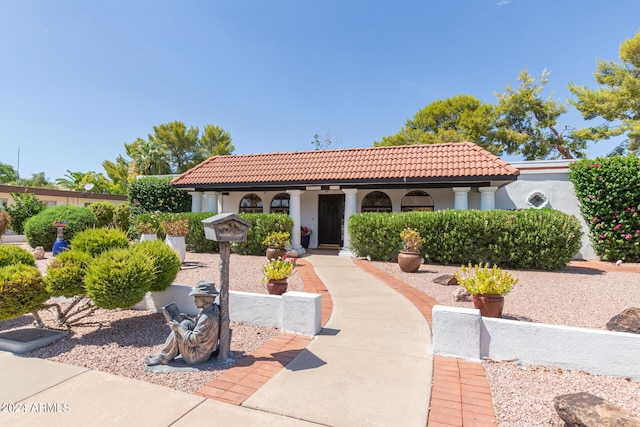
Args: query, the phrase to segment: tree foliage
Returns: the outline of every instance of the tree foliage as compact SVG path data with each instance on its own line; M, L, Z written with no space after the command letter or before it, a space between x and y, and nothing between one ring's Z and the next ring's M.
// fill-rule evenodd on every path
M0 184L8 184L15 183L18 179L18 174L14 167L8 164L0 162Z
M147 139L139 138L129 144L125 144L126 153L132 160L132 169L136 175L155 175L177 173L182 173L213 155L222 155L231 154L235 148L231 143L231 135L221 127L214 125L206 125L201 136L198 127L188 127L180 120L152 127L155 133L147 135Z
M572 83L568 89L577 96L577 100L571 101L587 120L601 118L610 123L584 130L585 136L594 139L602 139L620 135L627 133L628 139L627 149L632 152L640 153L640 31L632 39L627 39L621 43L619 52L621 64L602 60L597 62L597 69L594 75L599 87L593 90Z
M396 135L383 137L380 142L374 142L375 146L426 144L433 144L468 141L474 142L498 156L503 150L502 146L496 142L496 123L497 117L495 107L484 103L471 95L459 95L445 100L436 100L416 113L412 119L407 120L404 127Z
M14 203L9 204L4 200L2 201L3 209L8 212L11 217L12 230L18 234L23 234L24 230L24 225L27 220L41 212L47 208L47 205L32 193L26 192L22 193L10 193Z

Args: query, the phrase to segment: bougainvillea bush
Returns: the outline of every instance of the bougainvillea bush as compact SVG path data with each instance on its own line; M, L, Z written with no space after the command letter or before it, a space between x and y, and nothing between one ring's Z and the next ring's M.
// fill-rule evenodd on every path
M597 254L604 260L614 261L619 260L631 262L640 260L640 158L636 155L616 156L592 160L584 159L570 165L570 180L573 182L580 205L581 212L590 229L590 238Z

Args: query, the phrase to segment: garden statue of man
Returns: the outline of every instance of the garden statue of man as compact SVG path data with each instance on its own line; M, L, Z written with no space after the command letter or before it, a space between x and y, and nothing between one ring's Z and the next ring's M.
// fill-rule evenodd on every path
M200 281L188 295L194 296L196 306L201 309L200 314L193 320L184 315L180 314L175 304L170 304L162 309L172 331L169 335L162 350L157 354L148 357L145 362L147 366L166 365L180 354L187 365L196 365L206 362L218 348L219 330L219 306L214 302L218 293L213 282Z

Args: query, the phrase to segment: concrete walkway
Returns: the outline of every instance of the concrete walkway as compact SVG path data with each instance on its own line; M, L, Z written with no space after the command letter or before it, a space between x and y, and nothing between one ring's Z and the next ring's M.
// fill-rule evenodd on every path
M356 267L352 259L332 256L312 255L304 258L315 267L315 271L331 294L333 312L322 333L300 347L290 362L285 353L279 361L287 366L270 377L238 406L118 376L33 358L24 358L0 351L0 375L3 385L0 389L0 425L25 426L111 425L162 426L185 426L203 422L234 426L292 426L315 425L348 426L426 426L432 380L431 338L428 323L414 304L373 276ZM294 335L287 343L300 343Z

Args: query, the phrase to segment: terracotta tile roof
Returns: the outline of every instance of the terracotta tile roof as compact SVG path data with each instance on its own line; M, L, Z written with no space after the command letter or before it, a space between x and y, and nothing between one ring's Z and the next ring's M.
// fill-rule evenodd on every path
M395 146L297 152L279 152L258 154L214 156L173 179L171 184L179 187L200 186L209 184L223 185L307 184L329 182L357 183L370 182L418 182L441 181L447 178L457 180L461 178L478 179L515 180L519 173L517 169L475 144L468 142L442 144Z

